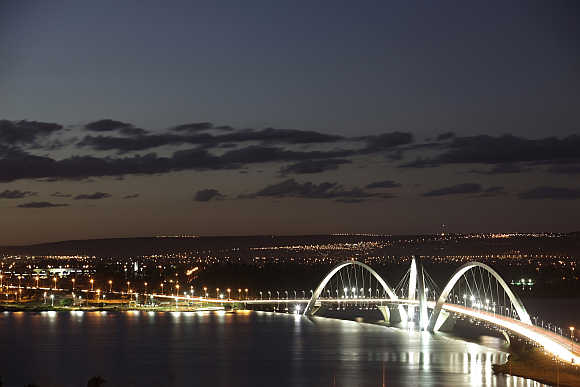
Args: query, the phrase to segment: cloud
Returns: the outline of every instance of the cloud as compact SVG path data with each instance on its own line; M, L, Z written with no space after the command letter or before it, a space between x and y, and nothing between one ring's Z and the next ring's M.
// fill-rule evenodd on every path
M492 186L482 191L482 193L478 196L481 197L493 197L508 194L505 191L503 186Z
M423 193L422 196L429 197L450 195L461 194L472 194L481 193L483 190L481 184L471 183L465 183L437 189Z
M559 187L545 186L540 186L521 193L517 196L521 199L541 199L564 200L571 200L580 199L580 189L572 188Z
M283 175L292 174L312 174L324 172L330 170L336 170L341 165L353 162L347 159L320 159L318 160L307 160L292 164L281 168L279 172Z
M60 192L55 192L49 196L52 196L50 197L66 198L73 197L71 196L73 195Z
M391 150L399 146L411 144L414 140L413 135L407 132L399 132L395 132L385 133L379 135L373 136L362 137L359 139L364 139L366 142L366 146L361 152L361 154L378 152L387 150Z
M401 187L401 184L397 183L392 180L385 180L383 181L379 181L371 183L366 186L367 189L386 188L394 188Z
M129 128L133 127L132 124L114 120L110 119L103 119L96 121L92 122L85 125L85 129L90 131L101 132L106 132Z
M562 138L527 139L510 135L496 137L485 135L467 137L458 137L448 144L447 150L441 154L432 158L420 159L401 165L403 167L416 167L437 166L448 164L470 163L475 164L505 164L522 162L535 163L547 163L580 161L580 136L574 135Z
M92 194L81 194L74 197L74 200L98 200L108 198L109 198L113 195L106 193L100 192L96 192Z
M123 199L134 199L139 197L141 195L137 193L136 194L132 194L124 196Z
M46 202L30 202L28 203L20 204L16 207L23 208L46 208L63 207L70 206L67 204L61 204Z
M119 133L125 136L137 136L146 135L147 131L141 128L131 127L127 127L119 129Z
M436 141L445 141L451 139L455 137L455 133L451 131L450 131L439 134L438 137L437 135Z
M472 170L469 172L480 174L490 175L505 174L509 174L525 172L531 170L528 168L524 168L518 164L508 163L499 164L488 170Z
M102 151L115 150L121 152L125 152L145 150L163 146L187 144L198 145L208 147L217 147L224 143L233 143L256 142L267 144L288 144L292 145L333 143L345 138L335 135L331 135L310 131L291 129L282 129L268 128L260 130L248 129L231 133L216 135L205 133L198 133L202 130L192 130L192 128L202 128L204 124L211 125L208 123L198 123L178 126L172 130L182 133L169 133L138 135L131 137L120 137L104 135L94 136L87 136L76 145Z
M348 204L354 204L361 203L366 201L365 199L351 198L343 198L345 199L340 198L335 200L337 202Z
M568 175L580 174L580 165L576 164L568 165L570 164L556 164L558 165L554 165L548 169L548 172L552 173L561 174L570 174Z
M246 195L240 195L240 198L273 197L274 198L290 198L325 199L339 199L343 202L348 199L355 199L362 200L375 197L384 198L390 198L394 195L372 193L365 191L358 187L347 189L337 183L325 182L318 184L310 182L300 183L293 179L288 179L279 183L268 186L254 193Z
M171 129L178 132L193 132L206 131L214 128L213 124L209 122L198 122L196 123L192 123L179 125Z
M19 199L31 196L34 196L38 193L29 191L11 190L5 190L1 192L0 193L0 199Z
M206 202L211 200L215 200L224 198L224 194L223 196L218 190L214 189L204 189L197 191L197 192L194 197L194 200L197 201Z
M0 120L0 143L6 144L6 146L23 145L35 145L39 139L46 137L56 132L60 131L63 127L58 124L33 121L18 121Z

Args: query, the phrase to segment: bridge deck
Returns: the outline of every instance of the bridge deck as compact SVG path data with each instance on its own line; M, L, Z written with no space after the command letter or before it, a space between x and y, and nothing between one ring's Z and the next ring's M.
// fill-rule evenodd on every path
M515 319L490 312L466 307L460 305L445 303L442 308L447 311L460 314L481 320L495 325L510 331L515 334L530 340L545 348L549 352L559 357L563 360L572 362L576 364L580 364L580 346L571 340L556 333L536 326L527 324Z

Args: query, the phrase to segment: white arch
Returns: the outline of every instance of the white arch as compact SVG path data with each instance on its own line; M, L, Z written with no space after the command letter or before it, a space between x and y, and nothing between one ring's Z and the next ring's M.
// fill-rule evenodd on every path
M515 294L511 290L508 285L498 273L489 266L479 262L469 262L456 270L443 290L439 298L438 299L429 321L428 330L433 331L440 313L443 305L446 301L448 296L452 289L464 273L475 267L481 267L492 275L499 283L508 296L511 302L514 306L521 321L528 324L532 324L531 320L523 304Z
M392 300L398 298L395 293L382 278L380 275L369 266L361 262L353 260L347 260L349 261L344 261L338 264L329 272L316 289L313 293L309 302L306 307L304 311L304 315L313 315L312 311L316 302L318 299L324 288L335 274L343 268L350 265L357 265L363 268L371 273L376 280L380 283L384 290ZM404 316L404 321L406 321L406 316Z

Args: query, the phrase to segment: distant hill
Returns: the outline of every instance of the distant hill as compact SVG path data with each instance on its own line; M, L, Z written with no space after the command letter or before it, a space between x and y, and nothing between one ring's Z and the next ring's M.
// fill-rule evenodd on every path
M382 246L376 251L376 255L436 255L519 254L544 254L580 257L580 232L539 237L522 236L507 238L466 238L451 236L444 239L436 235L390 236L356 235L257 236L215 237L156 237L77 240L21 246L0 247L0 254L51 255L82 255L108 257L123 257L175 253L180 253L238 249L247 252L248 248L261 247L307 245L321 245L341 243L378 242Z
M276 246L283 246L291 244L322 244L342 242L354 243L365 240L377 240L378 237L320 235L311 235L307 236L245 236L223 237L153 237L75 240L46 243L23 246L10 246L0 247L0 254L54 255L122 256L129 256L159 254L175 252L240 248L245 249L253 247Z

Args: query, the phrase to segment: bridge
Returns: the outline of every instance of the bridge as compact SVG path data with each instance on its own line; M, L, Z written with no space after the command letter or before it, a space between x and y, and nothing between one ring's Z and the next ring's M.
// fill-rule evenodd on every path
M413 258L409 270L396 287L392 287L371 267L361 262L353 260L344 261L333 267L316 288L310 291L310 297L296 297L290 298L287 291L285 298L265 297L246 299L216 298L151 294L153 298L167 298L177 301L201 302L221 304L272 305L284 305L286 310L292 310L305 316L313 316L324 304L337 308L347 305L374 306L381 312L386 322L399 323L403 326L414 326L423 331L436 332L445 327L450 328L458 317L479 322L501 331L508 340L510 335L519 337L542 348L563 362L580 365L580 347L574 340L559 333L543 327L533 323L524 305L501 276L489 266L479 262L470 262L459 267L441 290L424 269L419 259Z
M301 299L295 290L293 297L285 290L286 297L280 297L280 292L274 299L270 291L265 298L261 291L259 297L231 298L230 295L212 298L207 294L195 297L191 294L174 294L144 293L111 291L106 293L135 297L135 303L139 300L163 300L178 303L199 303L212 305L264 305L275 306L274 310L280 310L280 304L286 310L309 317L314 315L324 306L338 309L353 305L378 309L387 322L434 333L440 330L450 329L458 318L464 318L481 323L501 331L508 340L510 335L519 337L543 349L561 361L578 365L580 361L580 345L555 328L540 326L537 319L532 320L522 302L498 273L489 266L479 262L470 262L459 267L441 290L426 271L418 258L413 258L410 267L397 286L392 287L370 266L355 260L344 261L333 267L316 288L307 293L303 290ZM17 287L19 291L27 289L44 291L45 303L48 292L67 292L71 289L58 288L54 287ZM90 295L100 297L100 290L77 289L76 297L73 287L73 297L88 299ZM17 288L16 286L3 286L7 288Z

